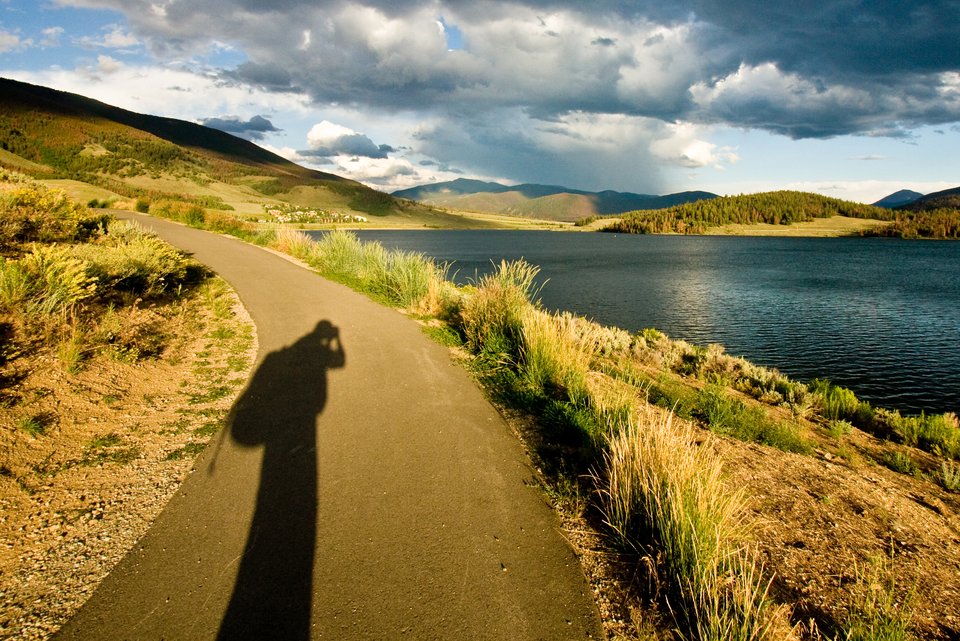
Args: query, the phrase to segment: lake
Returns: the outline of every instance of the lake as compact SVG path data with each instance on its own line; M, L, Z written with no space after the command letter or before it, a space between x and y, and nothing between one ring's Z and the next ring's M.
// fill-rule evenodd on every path
M545 281L540 300L550 309L570 311L632 332L650 326L696 344L720 343L731 353L805 381L820 376L854 390L858 396L880 406L911 412L960 411L960 243L882 239L648 236L524 231L370 231L357 232L362 241L379 241L387 247L419 252L453 264L452 274L459 283L491 270L491 261L521 259L540 266Z

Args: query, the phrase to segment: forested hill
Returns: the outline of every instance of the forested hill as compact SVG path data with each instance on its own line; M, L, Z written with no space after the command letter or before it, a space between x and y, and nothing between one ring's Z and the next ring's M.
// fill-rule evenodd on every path
M879 207L846 201L811 193L792 191L777 191L754 194L722 197L685 204L659 210L640 210L623 214L619 219L602 230L611 232L645 234L660 233L701 234L714 227L731 224L756 224L761 223L783 225L836 216L883 220L890 220L894 217L890 211Z

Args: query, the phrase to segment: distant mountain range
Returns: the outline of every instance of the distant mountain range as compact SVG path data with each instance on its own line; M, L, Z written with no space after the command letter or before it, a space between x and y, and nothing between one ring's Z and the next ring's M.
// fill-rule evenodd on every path
M392 196L438 206L473 211L564 221L575 221L589 216L614 214L641 209L659 209L686 203L715 198L717 194L701 191L692 191L666 195L653 195L611 191L592 192L551 185L532 184L508 185L492 182L461 178L452 181L427 185L395 191Z

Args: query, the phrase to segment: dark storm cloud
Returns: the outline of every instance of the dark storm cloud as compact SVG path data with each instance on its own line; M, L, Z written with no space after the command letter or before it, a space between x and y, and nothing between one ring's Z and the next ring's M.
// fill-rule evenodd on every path
M262 140L267 133L281 131L267 119L258 115L246 121L234 116L226 117L217 117L202 119L200 123L205 126L223 131L250 140Z

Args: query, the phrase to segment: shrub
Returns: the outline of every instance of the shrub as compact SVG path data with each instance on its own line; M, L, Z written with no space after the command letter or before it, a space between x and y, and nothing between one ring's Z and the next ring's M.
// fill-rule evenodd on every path
M91 215L85 207L69 199L63 192L38 186L28 186L0 196L0 249L10 249L29 242L52 242L85 240L100 231L109 217L104 214Z
M535 281L540 269L521 260L514 262L502 261L493 273L484 276L479 280L473 293L465 300L460 312L460 327L471 348L480 353L495 356L505 356L516 360L522 343L522 322L524 311L533 304L538 290Z
M182 254L156 237L146 233L133 223L117 222L111 225L109 234L100 243L80 245L73 248L71 252L86 264L88 274L97 280L97 286L101 295L109 297L111 290L134 293L143 296L153 296L161 293L169 287L182 283L187 275L188 261Z
M906 453L899 450L894 450L886 452L881 461L883 465L896 472L908 475L915 475L918 470L916 462Z
M942 461L938 480L945 490L952 492L960 492L960 465L947 461Z
M88 266L86 262L73 256L70 247L36 246L32 252L19 260L7 260L0 258L0 307L10 311L18 311L30 317L53 314L64 310L77 302L93 295L96 289L96 278L88 274Z
M827 426L827 431L833 438L838 439L851 433L854 426L849 421L841 419L830 420Z
M829 419L849 419L855 417L860 404L854 393L849 389L834 385L826 379L814 379L810 385L811 390L817 395L822 416Z
M135 210L140 213L148 213L150 209L150 204L148 200L142 199L137 199L135 203Z

